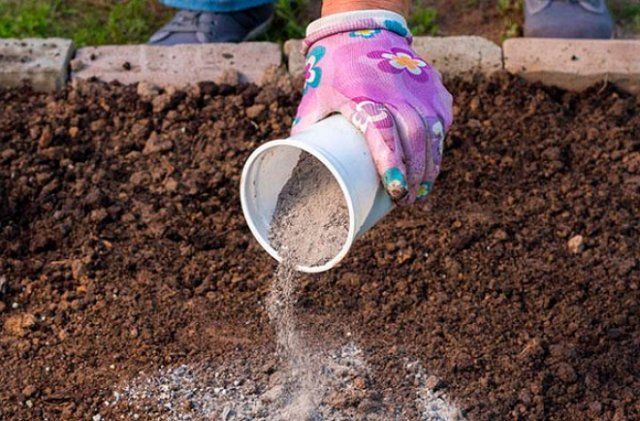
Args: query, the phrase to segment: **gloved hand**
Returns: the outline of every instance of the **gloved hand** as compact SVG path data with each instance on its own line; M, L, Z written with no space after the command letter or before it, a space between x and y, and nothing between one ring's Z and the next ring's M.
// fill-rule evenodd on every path
M412 39L404 19L396 13L380 10L340 13L322 18L309 25L305 41L306 59L304 92L292 129L293 134L304 130L313 124L335 112L341 113L363 132L385 188L396 203L407 204L427 196L440 169L444 136L452 121L452 97L442 84L440 75L411 49Z

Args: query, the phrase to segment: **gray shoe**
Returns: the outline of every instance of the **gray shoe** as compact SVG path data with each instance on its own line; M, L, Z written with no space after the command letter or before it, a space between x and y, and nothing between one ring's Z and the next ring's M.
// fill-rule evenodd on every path
M170 46L180 44L214 43L221 42L240 42L252 39L266 32L273 17L273 6L269 4L237 12L223 13L188 11L180 11L162 28L150 38L149 44Z
M614 25L611 15L604 0L525 0L525 16L524 33L525 37L558 38L576 38L609 39L613 37Z

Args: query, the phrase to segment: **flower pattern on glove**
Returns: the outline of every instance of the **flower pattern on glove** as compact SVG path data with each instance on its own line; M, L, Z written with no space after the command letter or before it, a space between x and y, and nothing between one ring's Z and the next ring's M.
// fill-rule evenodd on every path
M423 182L423 184L422 182L418 188L417 195L418 200L419 199L425 199L432 190L433 184L432 182Z
M397 74L405 72L417 81L422 82L426 82L429 78L428 72L431 68L426 62L412 52L408 50L400 48L391 48L391 51L373 51L366 55L370 58L379 59L378 67L385 72Z
M399 34L399 35L404 37L409 35L409 32L404 25L403 25L397 21L393 20L384 20L383 24L386 29L395 33Z
M321 46L316 46L308 54L304 70L304 75L305 81L304 88L304 92L311 88L316 88L319 86L322 76L322 69L317 65L320 60L324 57L326 51L325 47Z
M397 191L398 192L406 191L408 187L406 179L398 167L394 167L387 170L383 175L382 180L383 184L387 190L393 195L393 192Z
M369 125L370 124L377 128L389 128L393 126L393 118L387 111L383 104L374 101L366 97L357 97L351 99L355 104L355 111L352 117L352 123L364 133Z
M350 32L349 33L349 37L354 38L362 38L369 39L374 37L380 33L382 31L379 29L367 29L363 30L358 30Z

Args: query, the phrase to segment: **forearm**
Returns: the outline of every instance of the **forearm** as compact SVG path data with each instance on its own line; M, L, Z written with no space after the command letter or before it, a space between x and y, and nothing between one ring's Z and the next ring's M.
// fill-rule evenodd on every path
M400 14L406 17L408 15L410 2L409 0L324 0L322 8L322 16L326 16L332 14L360 10L380 9L392 11Z

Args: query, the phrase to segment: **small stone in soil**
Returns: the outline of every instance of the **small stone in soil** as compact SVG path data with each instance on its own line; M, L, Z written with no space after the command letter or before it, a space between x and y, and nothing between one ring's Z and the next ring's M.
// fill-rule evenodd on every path
M576 235L569 240L567 244L568 249L571 253L576 254L581 253L584 249L584 240L583 236L579 235Z

